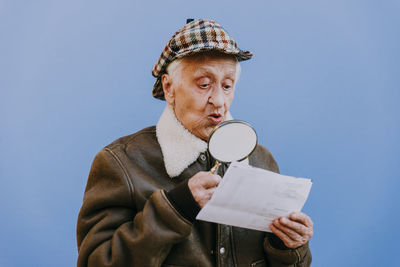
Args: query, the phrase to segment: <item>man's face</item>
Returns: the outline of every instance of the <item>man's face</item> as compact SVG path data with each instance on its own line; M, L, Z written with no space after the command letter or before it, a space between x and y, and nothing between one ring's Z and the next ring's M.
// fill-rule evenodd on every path
M215 126L226 119L226 115L234 98L234 93L236 78L236 61L233 57L219 54L212 54L208 55L188 57L183 59L181 65L176 71L177 73L172 78L166 73L162 79L165 97L167 102L173 106L177 118L183 125L188 130L200 139L207 141L209 135Z

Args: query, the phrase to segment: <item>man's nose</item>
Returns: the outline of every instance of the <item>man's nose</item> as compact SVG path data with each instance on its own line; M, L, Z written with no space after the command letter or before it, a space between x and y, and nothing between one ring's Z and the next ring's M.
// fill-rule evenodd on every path
M209 101L212 104L216 107L221 107L225 104L224 103L225 100L222 86L218 86L214 88L213 89L210 96Z

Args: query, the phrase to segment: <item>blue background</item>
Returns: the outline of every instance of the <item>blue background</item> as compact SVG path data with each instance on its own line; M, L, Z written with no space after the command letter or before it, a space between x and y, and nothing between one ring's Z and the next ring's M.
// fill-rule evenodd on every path
M313 178L314 185L304 210L315 220L315 234L311 241L314 266L398 266L399 232L399 176L400 122L399 117L400 51L400 1L341 0L265 1L141 1L30 1L0 0L0 211L0 266L75 266L77 255L75 231L76 223L91 162L97 151L115 139L156 123L165 103L151 97L151 88L154 82L151 70L169 37L182 26L189 17L215 19L227 29L243 49L248 49L255 54L253 59L242 64L242 73L232 111L233 116L251 122L258 131L260 142L268 147L277 159L283 174Z

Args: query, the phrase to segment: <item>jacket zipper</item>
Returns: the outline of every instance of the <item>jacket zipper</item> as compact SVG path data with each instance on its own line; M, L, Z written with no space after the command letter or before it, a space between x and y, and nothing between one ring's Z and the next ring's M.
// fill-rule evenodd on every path
M236 257L236 253L234 252L236 252L234 244L233 227L231 226L229 226L230 234L231 251L233 263L234 266L238 266L237 263Z
M221 225L217 224L217 244L216 248L217 247L216 251L217 257L217 267L221 267L221 259L219 251L220 251L220 235L221 229L220 231L220 226Z

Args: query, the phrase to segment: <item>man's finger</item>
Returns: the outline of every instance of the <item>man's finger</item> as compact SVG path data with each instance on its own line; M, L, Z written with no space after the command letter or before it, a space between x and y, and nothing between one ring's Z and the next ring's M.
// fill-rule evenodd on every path
M307 233L308 231L308 227L303 224L299 222L295 221L292 220L286 217L283 217L278 220L279 224L286 228L287 228L299 234L299 235L303 235Z
M273 224L271 224L270 227L271 231L280 239L282 240L282 241L285 245L286 246L290 248L296 248L301 245L294 241L282 231Z
M214 193L216 189L216 187L212 187L212 188L207 189L208 193L210 195L210 199Z
M284 241L288 241L291 240L290 237L289 237L282 231L273 224L271 224L270 227L271 231L276 235L285 243L287 243Z
M298 232L293 229L286 226L281 223L280 224L280 220L275 220L277 221L274 221L273 225L281 231L293 241L299 241L303 240L302 234Z
M301 212L294 212L290 214L289 217L291 220L296 221L303 224L304 225L308 227L313 227L313 223L310 217L307 215Z
M222 178L218 175L214 174L210 174L206 176L201 180L201 182L204 188L207 188L205 189L216 187L218 185Z

